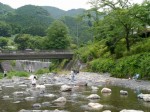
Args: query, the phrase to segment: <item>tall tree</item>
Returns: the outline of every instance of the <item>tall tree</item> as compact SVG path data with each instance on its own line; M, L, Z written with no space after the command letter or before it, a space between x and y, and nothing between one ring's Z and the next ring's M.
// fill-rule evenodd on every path
M67 26L62 22L57 20L58 21L54 21L49 27L47 31L47 39L48 37L47 45L47 49L67 49L69 47L70 43L69 39L68 30Z

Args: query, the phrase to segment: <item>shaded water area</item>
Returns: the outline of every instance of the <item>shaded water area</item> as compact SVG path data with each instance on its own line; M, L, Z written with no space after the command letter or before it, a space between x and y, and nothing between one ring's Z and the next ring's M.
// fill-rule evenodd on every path
M2 91L0 91L0 112L18 112L23 109L28 110L27 112L31 112L30 110L49 110L48 112L51 110L55 110L55 109L72 112L101 112L105 110L111 110L111 112L118 112L122 110L123 109L127 109L142 110L145 112L150 112L150 102L145 102L142 100L137 98L137 91L136 91L126 88L114 86L107 86L112 89L112 93L101 93L101 89L104 87L99 87L98 91L92 91L90 86L82 86L74 89L70 92L61 92L60 89L61 85L52 85L46 86L46 87L43 93L36 90L33 88L32 90L35 92L30 92L33 94L28 94L27 89L28 91L28 86L26 87L24 86L20 87L16 85L13 87L10 86L6 87L2 87ZM89 102L97 102L105 106L102 109L98 110L93 110L91 109L87 106ZM67 101L66 103L53 103L53 101L57 98L62 96L64 97L68 100ZM98 94L101 98L97 100L90 100L85 98L91 94ZM120 95L120 90L124 90L128 91L128 95ZM35 98L34 100L30 101L25 100L26 96L27 98L29 96L34 96ZM46 94L53 94L56 96L52 98L43 96ZM18 95L14 95L14 91L15 93L17 91L24 92L24 94ZM32 105L37 104L42 105L40 106L34 106ZM9 96L9 98L4 98L4 96ZM143 91L141 92L145 93L149 92ZM38 111L41 112L43 111Z

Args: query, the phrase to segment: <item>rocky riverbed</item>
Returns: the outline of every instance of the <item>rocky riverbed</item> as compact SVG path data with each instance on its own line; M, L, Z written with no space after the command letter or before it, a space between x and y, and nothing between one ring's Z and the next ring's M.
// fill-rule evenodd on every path
M68 73L62 74L56 74L52 73L44 74L40 76L38 76L37 85L36 87L32 87L31 82L27 77L14 77L10 79L5 78L0 80L0 93L1 91L0 98L1 96L0 104L1 104L0 108L3 112L34 112L64 112L66 111L62 109L66 109L70 111L71 112L76 112L76 108L78 108L78 112L87 112L91 111L89 107L89 105L94 107L92 108L102 107L101 112L108 110L107 112L111 112L111 110L115 112L128 112L128 110L122 111L125 107L117 107L117 109L114 105L114 100L117 101L126 100L126 102L131 102L131 101L136 102L128 109L132 108L135 103L135 107L132 109L138 109L130 112L143 112L143 111L137 111L139 110L149 110L150 106L150 102L144 102L142 101L144 106L146 103L146 107L142 109L139 108L139 106L137 106L136 107L138 98L134 99L131 99L136 96L134 92L130 90L128 88L135 90L144 90L149 91L146 93L149 93L150 89L150 82L141 80L121 79L112 77L111 78L109 74L102 74L85 72L81 72L75 76L75 81L71 81L71 77L69 71ZM118 88L117 91L113 88L112 89L112 94L100 94L102 93L101 89L105 87L110 87L113 86L119 86L127 89L125 89L126 91L120 89L122 88ZM129 95L127 98L126 96L128 93L123 95L124 96L120 96L119 92L120 90L123 92L128 92L128 90L129 90ZM90 93L94 98L98 98L98 100L93 100L95 101L88 100ZM4 107L6 102L7 102L10 108ZM13 106L17 106L16 110L13 111ZM99 104L100 100L102 102L105 104L103 105ZM58 102L58 100L60 105L59 106L54 103ZM127 104L129 103L125 103L124 105L128 105L127 107L131 106ZM63 90L66 89L70 91L68 92L63 92L67 90ZM106 104L103 102L107 102L109 104ZM112 100L113 104L110 104ZM48 110L44 110L42 109L44 109L49 109ZM78 107L76 107L72 106L74 105ZM79 87L83 87L84 88L79 88ZM57 110L61 109L61 111ZM145 111L144 112L148 112L149 111ZM49 110L50 109L52 109L54 110ZM95 90L97 91L92 91ZM123 103L122 101L121 104ZM70 107L67 106L69 105Z

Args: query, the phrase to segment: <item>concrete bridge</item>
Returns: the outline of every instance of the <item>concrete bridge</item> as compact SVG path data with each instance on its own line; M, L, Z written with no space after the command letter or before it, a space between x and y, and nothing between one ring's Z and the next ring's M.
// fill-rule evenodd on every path
M74 53L72 51L66 50L52 50L48 51L48 50L35 51L31 50L19 51L14 51L10 50L12 51L1 51L0 54L0 60L23 60L38 59L72 59Z

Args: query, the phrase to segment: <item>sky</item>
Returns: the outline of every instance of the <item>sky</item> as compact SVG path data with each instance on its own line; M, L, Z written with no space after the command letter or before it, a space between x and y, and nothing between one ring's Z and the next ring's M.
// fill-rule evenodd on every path
M90 8L90 4L86 3L90 0L0 0L1 3L6 4L12 7L12 8L16 8L15 9L25 5L29 5L30 3L30 5L45 6L51 6L56 7L63 10L67 10L65 11L72 9L76 9L81 8L88 9ZM141 3L143 0L132 0L135 2Z

